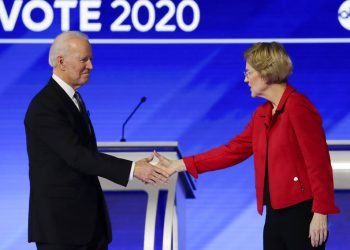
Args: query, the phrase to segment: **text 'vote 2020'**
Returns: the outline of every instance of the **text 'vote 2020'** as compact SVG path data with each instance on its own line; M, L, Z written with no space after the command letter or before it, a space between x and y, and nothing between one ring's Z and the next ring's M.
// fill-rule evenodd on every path
M107 4L107 3L101 0L57 0L50 4L43 0L34 0L26 2L21 0L15 0L6 7L4 1L0 1L0 22L4 31L11 32L16 28L17 21L21 19L25 27L29 30L35 32L41 32L47 30L52 26L53 22L57 23L57 19L60 18L60 27L62 31L70 30L71 26L72 12L79 12L79 30L86 32L97 32L101 31L104 25L108 25L111 32L129 32L133 30L140 32L156 31L157 32L174 32L177 30L185 32L191 32L197 29L200 23L200 9L196 1L192 0L180 0L176 3L171 0L160 0L156 1L144 0L131 1L123 0L113 0L108 2L108 8L101 8L102 4ZM109 14L111 13L116 15L110 23L102 22L101 14ZM104 10L109 13L103 13Z

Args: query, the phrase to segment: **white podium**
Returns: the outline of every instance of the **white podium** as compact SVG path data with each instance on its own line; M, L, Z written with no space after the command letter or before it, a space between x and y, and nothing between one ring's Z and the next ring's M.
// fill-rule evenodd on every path
M327 142L329 149L333 171L335 189L346 190L350 189L350 140L328 140Z
M193 198L194 196L193 192L194 184L192 178L186 173L181 173L180 175L174 174L167 185L163 185L158 187L151 185L147 185L136 179L132 180L127 187L123 187L103 178L99 178L103 191L145 191L148 197L147 199L146 218L144 232L144 243L143 245L145 250L155 249L155 232L158 198L159 192L163 190L167 192L166 204L164 218L162 250L178 250L178 224L175 194L178 180L180 179L181 185L187 198ZM148 157L155 149L169 159L177 159L181 158L177 142L99 142L98 147L99 151L103 153L130 160L137 160Z

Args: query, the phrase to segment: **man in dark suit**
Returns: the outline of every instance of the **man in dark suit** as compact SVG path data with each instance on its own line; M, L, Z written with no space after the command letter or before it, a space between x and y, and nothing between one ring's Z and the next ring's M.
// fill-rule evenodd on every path
M93 128L80 95L76 90L87 82L92 68L92 52L90 44L86 36L79 32L62 32L51 45L49 62L53 69L53 74L47 85L35 96L30 104L25 117L25 123L29 164L30 192L29 217L29 242L35 242L39 250L103 250L108 249L108 244L111 240L111 230L109 218L102 191L97 176L101 176L121 185L126 186L131 179L135 177L146 183L163 183L167 181L167 173L149 164L153 157L133 162L97 152L96 140Z

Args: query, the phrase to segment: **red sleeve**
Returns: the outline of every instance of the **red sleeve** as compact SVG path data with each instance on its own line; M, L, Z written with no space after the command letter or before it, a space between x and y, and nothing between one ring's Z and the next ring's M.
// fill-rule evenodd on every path
M306 97L296 93L296 97L292 95L288 103L289 109L288 115L297 138L299 146L305 162L310 183L313 195L313 204L312 211L324 214L338 213L339 209L335 206L333 176L329 153L324 131L322 127L322 119L318 112Z
M253 152L252 147L252 134L253 118L242 133L231 140L225 145L215 148L203 153L188 157L184 157L183 159L186 166L187 170L193 177L198 178L198 174L205 172L210 171L226 168L239 163L251 156Z

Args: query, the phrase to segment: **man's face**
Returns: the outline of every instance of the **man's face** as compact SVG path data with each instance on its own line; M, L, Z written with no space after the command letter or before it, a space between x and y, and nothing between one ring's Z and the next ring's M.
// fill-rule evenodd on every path
M67 52L65 56L63 56L62 67L62 76L63 80L69 84L75 90L86 83L89 79L90 73L93 67L92 64L92 50L90 45L88 41L78 38L74 38L69 41Z

